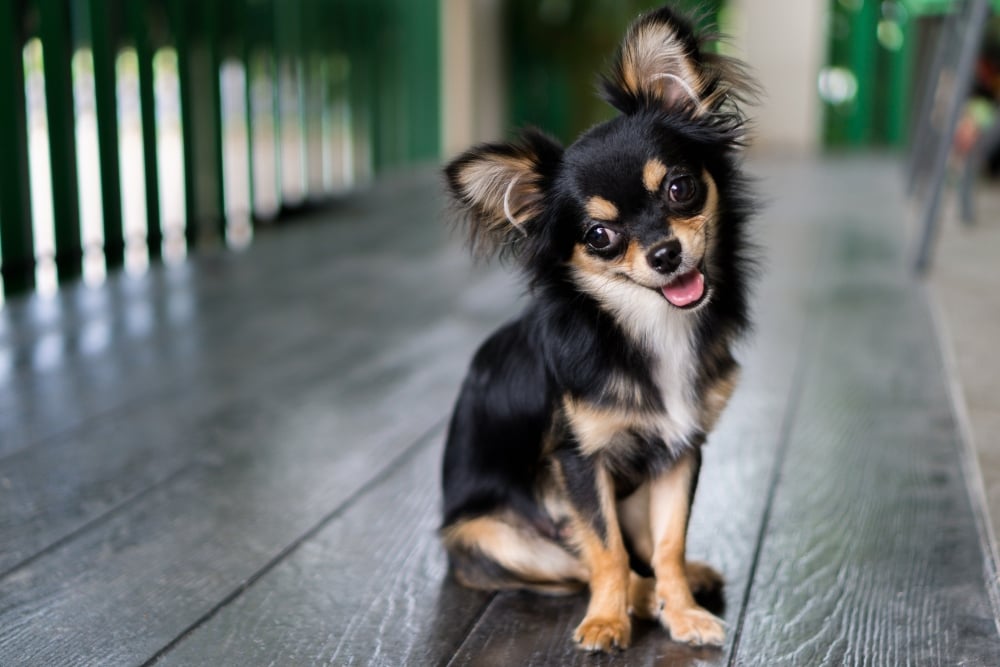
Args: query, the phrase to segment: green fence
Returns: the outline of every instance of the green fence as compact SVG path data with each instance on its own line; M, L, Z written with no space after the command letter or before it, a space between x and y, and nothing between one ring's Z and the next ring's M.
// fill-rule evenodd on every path
M29 290L46 274L61 282L139 262L180 255L201 243L244 243L256 224L285 210L348 189L384 167L437 157L439 147L439 65L438 4L436 0L4 0L0 5L0 189L0 269L5 294Z
M829 0L827 64L819 76L819 91L824 104L824 143L830 147L900 146L908 141L913 112L925 74L930 67L942 14L955 10L959 0ZM1000 10L1000 1L993 0L994 11Z

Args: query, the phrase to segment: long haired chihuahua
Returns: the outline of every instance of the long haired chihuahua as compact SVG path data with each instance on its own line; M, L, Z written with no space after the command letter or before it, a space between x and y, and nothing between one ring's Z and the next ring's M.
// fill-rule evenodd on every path
M752 259L745 228L754 204L739 164L746 123L737 105L752 100L756 87L740 62L706 51L691 22L666 7L639 17L631 26L602 85L604 96L621 114L585 132L567 149L538 131L524 131L515 143L486 143L470 149L446 166L447 183L476 252L513 259L527 274L531 297L524 313L492 334L477 351L457 400L448 435L443 467L444 519L441 533L455 578L479 590L528 589L555 594L590 587L589 606L573 637L582 649L607 651L630 644L631 615L659 620L674 640L694 645L722 645L723 622L697 604L693 592L722 585L721 576L709 566L685 559L686 531L704 443L734 389L740 371L731 347L748 328L748 283Z

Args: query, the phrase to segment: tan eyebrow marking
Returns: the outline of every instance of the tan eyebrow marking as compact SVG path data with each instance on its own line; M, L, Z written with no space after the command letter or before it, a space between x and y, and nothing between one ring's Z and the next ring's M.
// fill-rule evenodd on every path
M658 192L667 173L667 167L659 160L654 158L647 161L643 169L643 183L646 189L651 193Z
M617 219L619 214L617 207L610 201L600 196L596 195L591 197L587 200L585 208L589 216L595 219L605 221L613 221Z

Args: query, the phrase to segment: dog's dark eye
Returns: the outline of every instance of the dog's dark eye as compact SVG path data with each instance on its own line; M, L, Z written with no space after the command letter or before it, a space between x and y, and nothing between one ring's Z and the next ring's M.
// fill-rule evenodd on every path
M685 175L674 179L670 182L668 187L669 197L672 202L679 203L685 203L691 201L697 192L697 183L693 177L689 175Z
M592 248L599 250L609 248L617 241L619 234L612 230L602 226L595 226L588 231L585 237L585 242Z

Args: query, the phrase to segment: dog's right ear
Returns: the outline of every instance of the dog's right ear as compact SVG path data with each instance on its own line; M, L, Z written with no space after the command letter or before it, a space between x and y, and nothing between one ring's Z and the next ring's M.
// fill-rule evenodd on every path
M483 143L470 149L452 161L444 170L452 197L466 220L469 240L474 252L479 256L517 256L524 245L524 240L536 233L535 224L544 211L551 182L564 150L556 141L536 130L525 130L516 142Z

